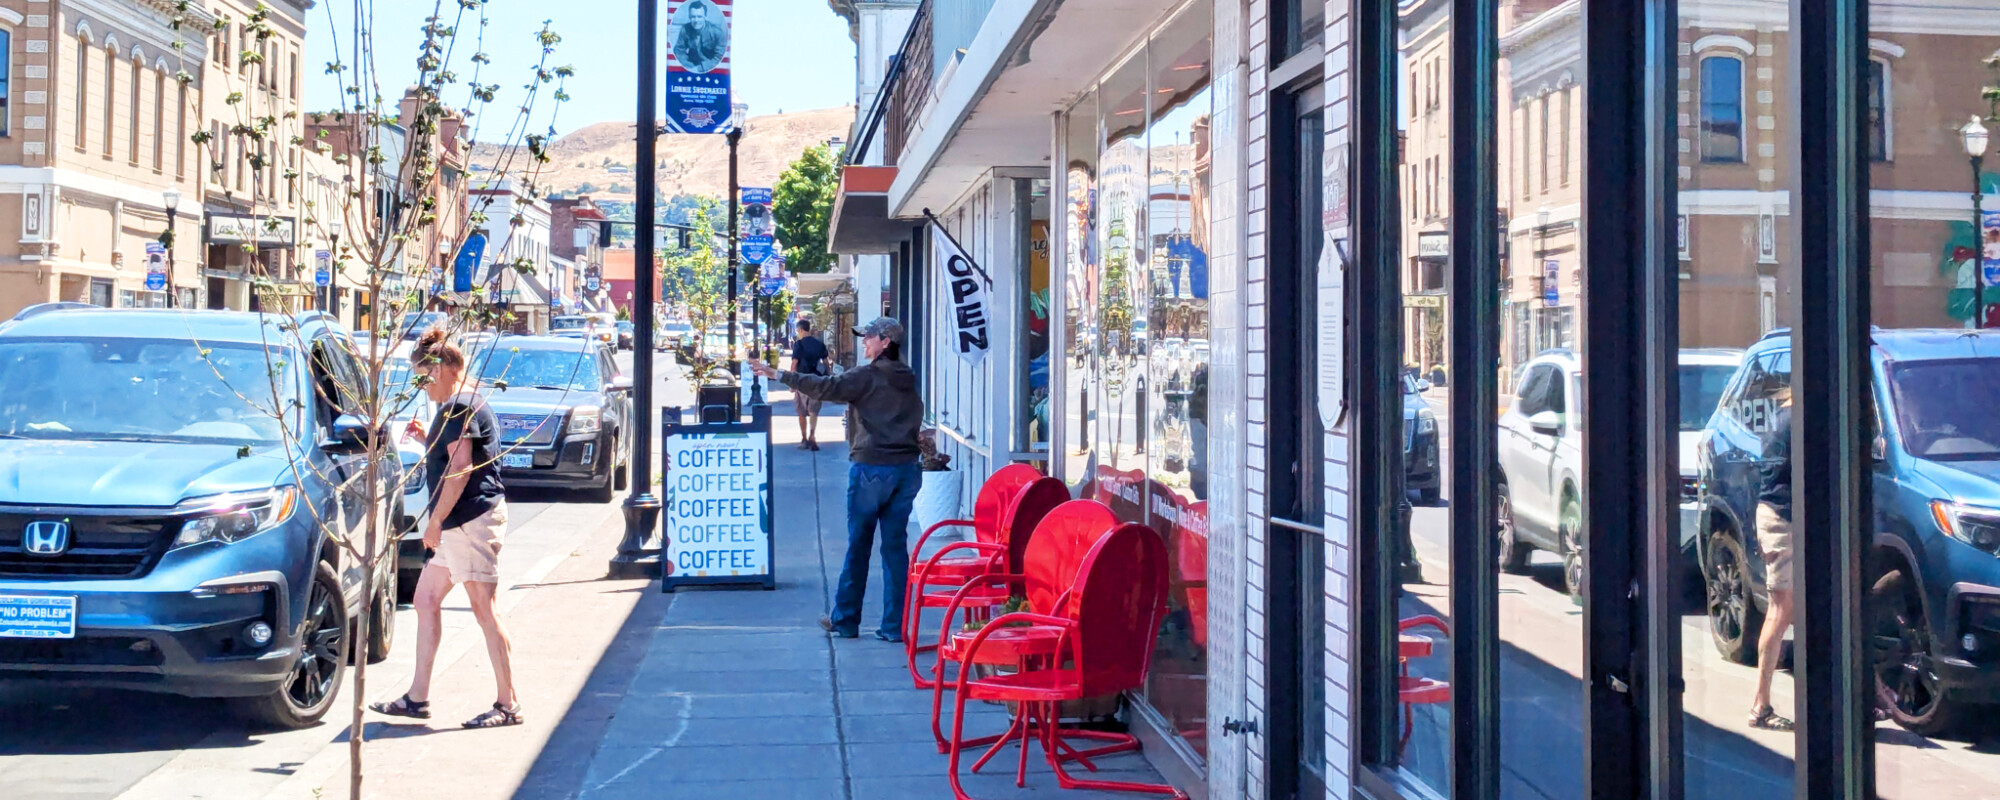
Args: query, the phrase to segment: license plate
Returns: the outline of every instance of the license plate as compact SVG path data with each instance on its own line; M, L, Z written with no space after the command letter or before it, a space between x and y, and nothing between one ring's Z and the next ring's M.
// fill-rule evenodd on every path
M526 453L511 453L502 455L500 461L501 466L505 468L532 468L532 454Z
M76 598L67 596L14 596L0 595L0 638L70 639L75 637L75 620Z

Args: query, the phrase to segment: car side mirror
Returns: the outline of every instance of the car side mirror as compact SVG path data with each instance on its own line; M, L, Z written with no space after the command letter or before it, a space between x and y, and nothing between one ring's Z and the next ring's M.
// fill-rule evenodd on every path
M629 392L633 387L632 377L621 375L613 377L606 387L606 392Z
M328 452L340 454L351 454L365 451L370 430L367 420L357 415L343 414L336 418L332 426L331 438L321 447Z
M1870 447L1870 456L1874 461L1879 462L1886 460L1886 440L1884 436L1880 435L1875 435L1872 440Z
M1429 391L1433 388L1433 384L1427 379L1419 379L1415 381L1415 385L1418 391L1421 392Z
M1562 425L1562 415L1552 410L1543 410L1528 417L1527 422L1529 426L1535 433L1548 436L1560 436Z

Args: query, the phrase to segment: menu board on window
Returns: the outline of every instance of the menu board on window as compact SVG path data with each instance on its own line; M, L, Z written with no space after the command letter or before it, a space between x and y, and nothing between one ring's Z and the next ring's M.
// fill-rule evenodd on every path
M1349 254L1347 195L1349 163L1344 133L1336 133L1343 140L1331 144L1324 160L1322 193L1324 241L1316 271L1318 335L1317 352L1318 359L1317 404L1322 425L1332 428L1344 413L1345 395L1344 274Z

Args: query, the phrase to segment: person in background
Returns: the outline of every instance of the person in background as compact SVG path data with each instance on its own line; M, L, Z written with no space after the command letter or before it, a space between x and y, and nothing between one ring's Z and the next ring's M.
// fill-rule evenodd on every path
M497 561L508 516L503 487L497 467L499 434L498 416L477 392L478 379L466 373L467 357L440 326L427 331L419 340L410 359L428 397L440 407L428 430L415 418L406 426L409 434L426 439L425 481L435 489L423 543L433 554L423 568L413 602L419 623L415 672L409 691L392 702L371 704L372 709L384 715L428 719L430 681L441 638L441 605L454 583L464 583L474 617L484 634L497 685L497 699L491 709L462 724L468 729L517 725L524 721L511 676L511 639L496 614Z
M874 636L886 642L901 642L908 555L907 531L915 497L921 485L919 434L925 412L914 371L899 359L905 331L897 320L883 316L855 330L871 363L835 376L806 375L792 370L779 371L761 362L753 362L752 369L766 378L773 378L802 395L848 404L846 419L851 461L847 499L849 542L831 616L821 617L818 624L835 637L854 638L858 633L873 540L879 527L884 584L882 620Z
M1780 665L1785 635L1793 620L1792 475L1790 450L1792 407L1790 387L1779 389L1773 399L1778 406L1769 430L1763 434L1763 456L1759 466L1761 481L1755 518L1756 536L1765 567L1769 601L1758 643L1758 677L1748 722L1751 727L1780 731L1793 731L1793 721L1775 713L1769 697L1774 674Z
M828 351L823 341L812 333L811 321L801 318L796 325L797 337L792 346L792 372L802 375L820 376L828 374ZM817 418L822 404L821 400L801 392L796 396L794 405L799 421L802 436L801 449L815 451L819 449L816 439Z

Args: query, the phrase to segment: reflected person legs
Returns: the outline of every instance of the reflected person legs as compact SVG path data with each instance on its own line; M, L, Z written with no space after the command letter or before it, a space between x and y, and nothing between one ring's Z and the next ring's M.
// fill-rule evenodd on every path
M1774 712L1770 701L1770 688L1781 658L1785 634L1791 626L1794 612L1792 574L1791 522L1775 506L1760 502L1756 514L1757 539L1765 562L1769 601L1764 624L1758 639L1758 680L1749 718L1749 726L1771 730L1788 731L1794 727L1791 720Z

